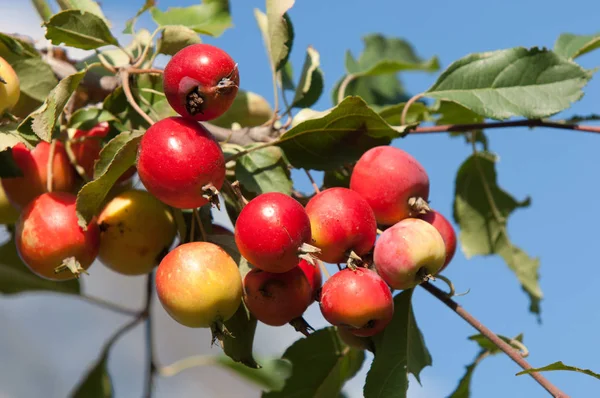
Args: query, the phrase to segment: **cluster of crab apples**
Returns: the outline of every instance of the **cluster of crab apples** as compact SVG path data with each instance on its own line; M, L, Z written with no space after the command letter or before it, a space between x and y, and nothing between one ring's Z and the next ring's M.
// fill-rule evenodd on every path
M216 331L244 304L259 321L276 327L299 320L312 302L318 301L325 320L339 327L342 336L372 336L386 327L394 313L392 291L411 288L439 273L452 260L456 247L456 234L447 219L428 206L429 178L421 164L409 154L391 146L375 147L364 153L353 168L349 188L329 188L314 195L305 206L290 196L275 192L260 194L245 204L236 220L234 232L213 225L211 234L233 235L237 249L252 269L243 277L234 259L219 245L205 241L185 241L184 236L171 251L177 232L172 208L190 211L217 201L219 192L226 180L226 163L220 145L200 122L217 118L229 108L237 93L239 82L238 67L228 54L213 46L198 43L180 50L164 69L164 92L171 106L180 116L162 119L147 129L140 141L136 163L120 177L96 217L83 226L77 217L75 193L82 180L93 180L103 141L110 129L105 122L88 131L77 130L65 141L41 142L31 150L21 143L12 147L12 155L23 176L2 179L2 187L10 203L20 212L14 233L18 252L24 263L38 276L54 280L69 280L88 269L96 258L114 271L127 275L143 275L155 271L156 290L161 303L174 320L189 327L209 327ZM137 172L146 190L121 188ZM323 282L324 263L338 264L340 270Z

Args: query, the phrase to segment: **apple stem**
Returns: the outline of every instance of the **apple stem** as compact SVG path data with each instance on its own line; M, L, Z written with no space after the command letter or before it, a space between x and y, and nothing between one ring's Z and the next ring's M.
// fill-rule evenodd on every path
M225 184L227 184L231 189L235 195L242 209L248 204L248 200L244 197L241 191L239 181L236 180L235 182L231 183L227 180L225 180Z
M145 112L142 110L135 100L131 91L129 80L130 75L128 70L121 70L121 81L124 93L126 97L128 102L135 111L146 121L151 125L155 123L153 119Z
M48 192L52 192L53 188L53 163L55 153L56 145L56 139L53 139L50 146L49 155L47 166L47 187L46 187Z
M196 221L198 225L201 235L203 241L207 241L207 235L203 225L199 214L198 209L194 208L193 210L193 214Z
M420 286L442 302L456 313L495 345L507 355L525 371L533 368L523 357L521 353L503 340L474 317L461 306L449 297L445 292L428 282L424 282ZM568 398L569 396L563 392L538 372L532 372L528 374L533 378L554 397L559 398Z
M301 333L302 334L306 337L310 336L311 333L315 331L315 329L302 317L298 317L300 318L296 318L289 322L290 325L293 326L296 331Z
M307 176L316 194L318 194L321 192L313 177L308 169L304 169L305 173Z

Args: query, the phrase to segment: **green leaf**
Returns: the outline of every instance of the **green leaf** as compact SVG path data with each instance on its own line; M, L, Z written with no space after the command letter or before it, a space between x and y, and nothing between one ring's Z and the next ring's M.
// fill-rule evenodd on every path
M507 233L507 219L517 208L530 206L530 199L519 202L498 186L495 167L496 157L490 152L480 152L475 155L470 156L461 166L457 174L455 188L454 219L460 226L460 239L464 254L468 258L477 255L486 255L497 254L501 256L517 277L530 299L530 311L540 314L539 303L542 297L542 292L539 286L538 279L539 260L528 256L525 252L512 244Z
M21 93L26 95L35 100L41 102L45 101L52 90L58 83L54 73L49 65L40 58L34 57L18 59L11 65L15 71L19 79Z
M124 34L134 34L134 26L137 21L138 18L147 11L151 8L155 6L156 4L155 0L146 0L144 4L138 11L135 16L130 19L126 21L125 28L123 31Z
M261 360L261 369L253 369L233 361L226 357L220 357L217 362L222 366L234 372L239 376L259 386L264 391L278 391L282 389L285 384L286 379L288 379L292 373L292 365L288 360L282 359L265 359Z
M469 55L451 64L441 75L433 86L425 93L428 97L455 102L482 116L495 119L506 119L516 115L528 118L542 118L552 115L568 108L572 102L579 100L583 94L582 90L593 74L578 65L550 51L536 48L528 49L518 47L509 49Z
M83 70L67 77L61 80L55 88L50 93L41 107L32 113L19 125L18 130L24 134L34 134L44 141L50 142L59 117L66 105L68 101L77 88L84 77L87 70Z
M283 151L277 147L267 147L252 152L243 156L237 160L235 172L236 177L240 182L244 188L255 193L279 192L287 195L291 195L292 189L292 182L287 164L284 157Z
M429 110L425 104L421 102L415 102L410 107L407 113L405 122L409 124L418 123L430 120L430 115ZM383 118L388 123L391 125L399 125L401 122L401 115L404 109L405 103L399 103L401 104L387 106L382 108L378 112L379 116Z
M103 109L90 107L88 108L81 108L74 112L71 116L67 125L68 128L71 128L83 130L88 130L92 128L99 123L113 121L117 120L116 117L109 112Z
M292 165L297 168L325 170L356 161L367 150L376 146L389 144L393 138L401 137L408 126L391 127L359 97L346 97L342 103L326 112L321 114L324 116L303 121L283 134L278 144L282 149Z
M80 225L85 226L96 214L103 202L107 194L121 175L130 167L135 164L138 145L143 134L142 130L133 132L124 132L115 137L105 145L100 153L100 157L95 166L94 175L94 180L87 183L82 187L77 196L76 207Z
M296 0L266 0L266 14L257 9L254 10L257 21L262 34L263 40L266 47L273 73L283 68L287 62L293 44L294 30L287 12L294 4Z
M88 372L71 395L72 398L113 398L113 391L112 382L107 370L108 366L108 352L107 350Z
M365 49L356 62L348 52L346 62L347 72L355 76L371 76L394 73L404 70L419 70L433 72L439 70L439 62L436 56L426 61L417 56L411 44L402 39L396 38L387 38L380 34L372 34L363 38Z
M77 10L90 13L102 19L106 24L110 26L108 21L104 15L99 5L96 1L92 0L57 0L57 2L63 11L66 10Z
M473 335L468 338L468 339L476 342L482 349L487 351L491 354L496 354L501 352L500 348L499 348L486 337L481 334ZM510 338L500 335L497 336L508 344L513 346L513 341L523 342L523 335L521 334L514 338Z
M44 291L68 294L80 294L80 285L77 279L66 281L51 281L40 277L31 272L18 256L14 238L4 242L0 248L0 293L5 294L15 294L34 291Z
M388 75L367 76L355 78L349 82L344 92L344 96L359 96L368 104L372 106L383 106L394 105L399 103L408 101L411 96L407 94L404 88L396 74L386 74ZM345 77L337 82L332 92L332 102L338 105L338 96L341 84Z
M408 374L412 373L420 384L420 379L419 375L423 368L432 364L432 358L425 345L423 337L417 325L413 312L411 300L414 289L408 289L394 297L394 316L391 322L383 331L373 337L375 348L375 357L367 376L364 391L365 398L378 397L405 397L408 389Z
M159 53L170 55L174 55L179 51L189 45L201 43L201 40L195 31L185 26L167 26L163 31L157 46Z
M600 379L600 374L594 372L588 369L583 369L567 365L566 365L561 361L559 361L540 368L535 368L522 371L516 374L517 376L527 374L534 372L555 371L572 371L582 373L591 376L595 378Z
M568 33L564 33L559 36L554 46L554 52L566 58L573 59L592 51L600 47L600 34L590 35L577 35Z
M150 10L153 19L159 26L178 25L182 25L191 29L198 33L219 37L227 28L232 26L228 0L203 0L202 4L186 7L179 7L169 8L164 13L153 6Z
M281 79L281 85L284 90L295 90L295 85L293 79L293 68L289 59L289 57L284 66L279 71Z
M239 90L230 108L220 117L211 121L209 123L226 128L231 128L233 123L237 123L242 127L252 127L261 125L270 119L273 115L273 110L265 98L255 93L242 90Z
M296 89L295 96L290 107L303 108L308 108L317 102L322 93L324 85L324 80L323 73L320 68L320 55L316 50L309 46L307 50L307 55L304 64L300 80Z
M67 46L86 50L90 50L109 45L119 46L117 39L113 36L104 20L92 13L75 10L68 10L56 14L44 25L47 29L46 34L46 38L56 45L60 45L63 43Z
M452 392L448 398L469 398L471 393L470 390L471 381L473 376L473 373L479 361L477 360L470 364L471 365L466 366L466 370L464 375L459 381L457 388Z
M349 188L350 180L353 167L348 166L344 166L334 169L325 171L323 181L323 188L329 188L338 187Z
M0 55L10 63L15 59L28 58L41 58L40 54L31 43L17 37L2 33L0 33Z
M283 358L288 360L292 363L293 369L292 376L287 380L283 389L278 392L263 393L262 398L294 397L299 398L327 398L339 396L345 382L354 376L361 368L365 355L363 351L352 348L344 344L333 327L328 327L317 331L308 336L297 341L288 348L283 355Z
M481 123L484 121L484 117L462 106L457 103L445 101L440 101L433 107L433 111L439 115L436 121L436 125L455 124L470 124Z

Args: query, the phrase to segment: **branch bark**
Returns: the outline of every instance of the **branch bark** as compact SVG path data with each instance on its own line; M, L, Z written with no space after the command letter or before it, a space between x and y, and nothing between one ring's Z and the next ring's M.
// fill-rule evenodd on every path
M461 306L453 300L444 292L428 282L424 282L420 286L441 301L466 321L506 354L524 370L532 369L532 367L521 355L518 351L501 339L493 332L476 319ZM533 372L529 375L536 380L541 386L553 396L557 398L569 398L569 396L556 387L551 382L538 372Z

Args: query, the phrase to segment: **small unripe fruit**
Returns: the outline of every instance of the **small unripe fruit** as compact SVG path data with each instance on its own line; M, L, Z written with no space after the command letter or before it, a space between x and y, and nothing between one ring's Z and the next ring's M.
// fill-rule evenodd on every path
M357 336L372 336L383 330L392 319L394 309L393 298L389 287L379 275L368 269L359 267L355 270L347 268L335 274L324 283L322 290L320 304L322 314L327 321L336 326L341 326L346 328L353 334Z
M9 63L0 56L0 116L6 111L10 111L18 102L20 95L20 83L17 74Z
M298 265L298 266L304 273L311 287L313 300L312 298L311 302L318 299L317 295L320 293L320 289L322 286L322 275L320 265L317 260L314 265L305 260L301 260Z
M237 65L227 53L217 47L206 44L194 44L186 47L176 53L166 65L163 76L164 80L163 86L166 97L172 108L181 116L198 121L208 121L219 117L229 108L237 95L239 84L239 74Z
M85 231L79 226L76 211L76 196L69 193L60 192L44 193L35 199L24 209L16 227L16 245L19 255L25 264L36 274L44 278L52 280L68 280L77 277L68 270L58 273L54 272L55 268L61 265L64 259L73 257L77 260L83 269L88 269L98 254L100 242L99 229L95 219L90 222Z
M24 176L19 177L2 179L2 185L9 200L16 208L21 209L38 196L47 192L47 186L48 160L50 156L51 144L43 141L30 151L23 143L19 143L12 147L12 157ZM75 188L76 178L76 173L69 160L63 144L57 140L55 146L52 166L53 170L52 187L53 191L70 192Z
M235 226L235 240L241 254L254 266L267 272L286 272L297 266L299 262L299 250L301 246L311 240L311 228L308 216L304 208L294 199L282 193L273 192L259 195L248 203L240 213Z
M310 200L305 208L309 217L312 231L312 243L322 251L318 257L325 262L334 263L345 262L350 252L354 251L359 256L369 252L372 248L376 239L377 232L377 226L375 218L369 205L360 195L353 191L345 188L330 188L319 193Z
M444 240L446 251L446 259L443 266L438 272L438 273L445 269L452 259L455 253L457 245L457 239L455 231L451 223L440 213L434 210L419 216L419 218L429 223L436 228Z
M97 219L101 232L101 242L99 258L106 266L119 273L127 275L140 275L149 273L160 261L171 245L177 232L174 220L169 208L149 193L141 190L128 190L113 198L104 208Z
M156 289L160 302L169 315L175 320L185 326L198 328L202 327L207 328L226 321L233 316L241 303L242 291L242 283L240 274L236 263L225 251L215 244L204 242L191 242L179 246L167 254L161 262L156 272Z
M409 289L425 281L431 276L437 274L444 264L446 250L444 242L439 232L430 224L420 219L409 218L401 221L385 231L378 240L374 251L374 260L377 271L382 278L394 289Z
M169 117L156 123L147 130L140 142L137 165L139 177L147 190L160 200L169 205L177 208L188 209L200 207L208 203L211 192L209 186L220 189L225 178L225 160L220 146L206 128L196 122L178 117Z
M304 273L298 266L284 273L270 273L256 268L251 270L244 278L244 301L248 309L259 321L272 326L281 326L301 316L312 301L312 289Z
M371 149L363 154L353 169L350 184L350 188L360 194L369 204L373 210L378 223L382 225L392 225L403 219L428 211L427 201L429 194L429 178L423 166L412 156L403 150L390 146L379 146Z

